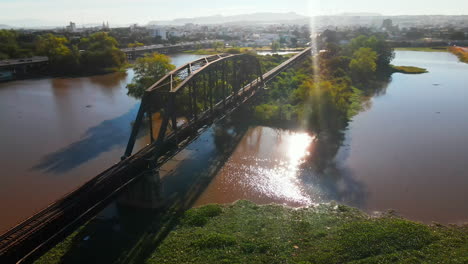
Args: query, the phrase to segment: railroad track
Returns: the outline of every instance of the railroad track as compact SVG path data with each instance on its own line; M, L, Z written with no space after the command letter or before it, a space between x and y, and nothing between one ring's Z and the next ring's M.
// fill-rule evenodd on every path
M145 147L133 155L110 167L75 190L40 211L0 236L0 263L29 263L33 261L74 231L78 227L90 219L101 210L118 194L128 186L140 178L149 168L149 162L151 158L157 157L157 168L198 137L200 133L212 123L225 117L253 96L258 88L264 84L256 79L239 90L236 94L228 96L225 101L215 105L212 111L208 110L200 114L198 119L181 127L177 135L171 133L164 142L155 142ZM309 47L263 75L264 82L269 81L281 72L290 67L296 62L311 54Z

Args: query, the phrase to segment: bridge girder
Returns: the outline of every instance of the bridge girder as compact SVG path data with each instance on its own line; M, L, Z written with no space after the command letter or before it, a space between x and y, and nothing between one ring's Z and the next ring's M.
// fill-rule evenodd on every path
M228 104L242 96L249 87L254 89L264 82L259 61L255 56L247 54L218 54L199 59L186 64L170 72L147 89L143 95L141 103L123 159L131 155L137 135L145 117L148 122L151 143L155 142L162 142L167 134L173 133L177 134L180 126L188 126L199 119L199 117L208 114L214 115L215 110L223 109ZM157 131L155 131L152 116L158 112L162 122ZM183 120L182 125L178 125L178 120Z

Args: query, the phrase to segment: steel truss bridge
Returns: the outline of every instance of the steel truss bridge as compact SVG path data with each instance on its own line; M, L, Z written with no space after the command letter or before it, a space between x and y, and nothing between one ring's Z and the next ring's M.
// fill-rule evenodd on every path
M236 109L250 98L269 81L280 73L311 54L311 48L307 48L271 70L263 74L259 63L255 56L244 54L226 54L214 55L199 59L175 69L146 90L142 98L141 103L125 153L120 162L102 172L74 191L29 218L7 232L0 236L0 263L30 263L40 256L102 210L123 190L149 171L155 170L184 148L208 126ZM149 128L151 143L142 149L132 154L137 135L141 127ZM159 116L160 123L154 124L154 116Z

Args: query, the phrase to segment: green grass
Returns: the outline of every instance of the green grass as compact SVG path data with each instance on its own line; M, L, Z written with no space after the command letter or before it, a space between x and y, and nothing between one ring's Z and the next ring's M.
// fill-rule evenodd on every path
M420 74L429 72L426 70L428 69L422 68L411 66L393 66L393 65L391 66L395 73L396 72L397 72L409 74Z
M181 217L175 227L166 224L167 229L160 226L165 222L146 213L137 216L141 223L129 223L130 230L123 235L112 231L111 222L104 225L92 221L75 232L39 259L36 263L172 263L293 263L301 264L356 263L468 263L468 226L460 226L426 225L406 220L389 213L384 214L380 217L371 217L357 209L332 203L309 208L295 209L272 204L262 206L246 201L239 201L229 205L218 205L214 204L186 211ZM130 247L114 247L118 240L127 241ZM156 226L169 232L167 236L155 231ZM92 237L88 242L83 241L86 236Z
M396 50L403 51L415 51L432 52L445 52L447 51L447 47L398 47L394 49Z
M293 209L275 205L260 206L246 201L240 201L232 205L223 206L213 205L189 210L182 219L181 223L162 243L146 263L319 263L468 263L468 228L455 226L429 226L388 215L378 218L372 218L356 209L340 205L323 205L307 209Z

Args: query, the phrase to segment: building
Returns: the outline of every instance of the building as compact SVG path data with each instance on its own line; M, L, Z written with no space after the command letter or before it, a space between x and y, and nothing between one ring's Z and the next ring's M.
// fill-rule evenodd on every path
M163 40L167 40L167 31L163 28L154 27L149 29L151 37L159 37Z
M66 30L69 32L76 32L76 24L74 22L70 22L70 23L67 27L66 25Z

